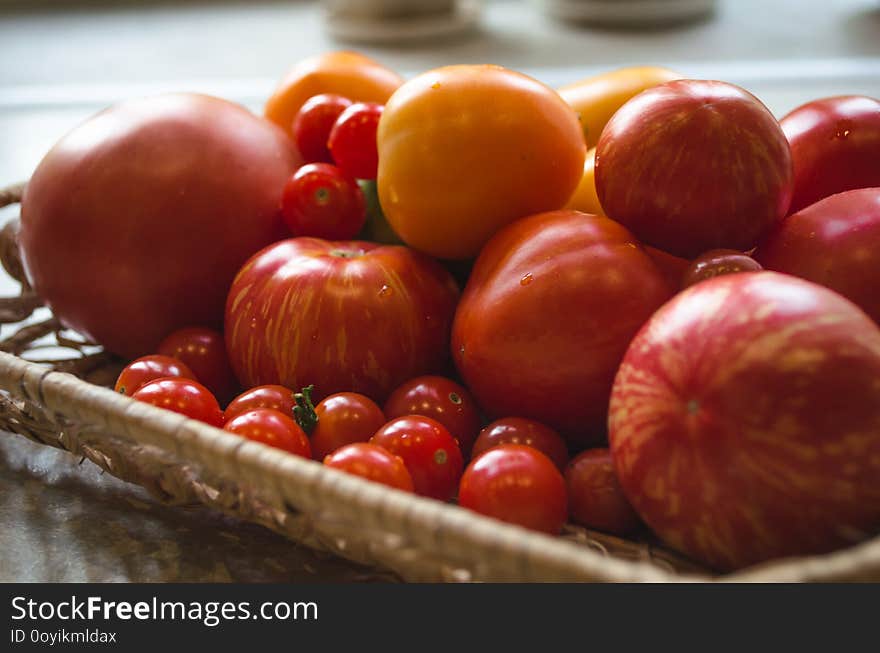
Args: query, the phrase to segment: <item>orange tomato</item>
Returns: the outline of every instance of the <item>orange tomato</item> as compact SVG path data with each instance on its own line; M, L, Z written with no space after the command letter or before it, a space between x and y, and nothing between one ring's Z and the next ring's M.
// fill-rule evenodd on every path
M559 89L559 94L578 113L588 147L595 147L603 128L617 110L630 99L639 93L658 84L682 78L682 75L664 67L645 66L643 67L630 67L608 72L567 85Z
M293 120L302 105L312 96L325 93L336 93L356 102L370 102L385 103L392 94L404 81L400 75L362 54L346 51L333 51L305 59L296 64L281 81L265 106L264 116L281 127L290 135Z
M465 259L475 257L484 243L501 227L520 217L563 207L582 176L586 148L576 115L554 90L531 78L495 65L458 65L431 70L403 84L388 102L378 128L379 169L377 182L380 203L392 228L409 245L441 259Z
M579 211L585 213L603 216L604 212L599 201L595 184L594 166L595 162L595 147L587 152L585 160L582 178L573 194L568 201L564 208Z

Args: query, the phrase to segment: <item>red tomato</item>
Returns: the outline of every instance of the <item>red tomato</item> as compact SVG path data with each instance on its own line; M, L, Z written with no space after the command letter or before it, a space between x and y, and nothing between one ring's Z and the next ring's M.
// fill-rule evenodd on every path
M504 444L487 451L472 461L462 476L459 491L459 505L477 512L504 521L551 534L558 534L566 520L567 514L566 488L562 475L550 459L536 449L524 445Z
M364 395L350 392L333 394L319 403L315 409L317 422L311 434L313 457L317 460L321 460L343 446L358 442L367 442L387 421L384 414L377 404Z
M486 245L476 263L456 313L452 339L452 354L465 383L489 418L517 415L537 420L560 432L572 444L595 442L604 438L608 399L615 372L632 337L653 312L671 296L673 291L658 268L625 228L609 219L566 210L530 216L506 227Z
M285 184L282 197L282 212L287 226L294 235L333 239L351 239L359 233L366 219L366 205L362 190L354 179L346 175L337 167L324 163L316 163L303 166Z
M195 327L189 327L171 333L158 346L159 353L179 359L191 368L200 382L210 389L223 406L241 390L230 366L223 335L211 329Z
M314 96L305 102L299 110L293 122L292 133L294 141L306 162L319 162L332 163L333 161L327 144L331 130L340 114L352 104L351 100L342 96L328 93Z
M172 377L182 377L197 380L192 371L181 361L171 357L162 355L151 355L137 359L125 367L120 374L115 385L115 391L127 395L131 395L147 382L161 378Z
M304 431L291 417L277 410L265 408L259 408L238 414L224 425L224 429L250 440L256 441L288 452L302 457L311 458L311 451L309 441Z
M294 396L294 392L288 388L278 385L265 385L252 388L242 393L228 404L224 412L226 422L240 414L258 409L274 409L292 418L294 414L293 408L297 405Z
M794 192L789 213L796 212L828 196L851 189L880 186L880 100L862 96L843 96L816 100L795 109L781 120L780 124L790 143L794 168Z
M568 450L564 439L554 430L534 420L516 417L507 417L495 421L482 429L473 447L472 456L475 458L489 449L504 444L518 444L532 447L544 453L562 472L568 462Z
M606 448L597 448L582 452L570 462L564 473L568 493L569 511L572 521L587 527L619 535L625 535L639 528L641 521L623 493L616 475L610 451Z
M132 398L162 408L176 412L192 419L198 420L222 429L224 421L223 414L216 399L206 387L196 381L177 377L158 379L147 383L132 394Z
M21 208L21 246L29 281L63 323L128 360L154 352L164 335L188 325L221 326L225 296L234 275L251 254L282 237L285 232L279 209L282 186L302 161L283 131L237 104L203 95L170 94L121 103L100 113L67 134L45 156L26 186Z
M355 443L344 446L328 456L324 460L325 465L351 474L407 492L413 492L413 483L409 473L401 458L378 446L367 443Z
M408 378L442 369L447 361L449 329L459 292L453 280L439 264L404 247L356 241L334 242L308 238L298 238L280 242L259 253L244 266L231 287L227 308L226 335L231 362L240 380L248 385L276 383L290 387L316 386L316 400L336 392L352 391L364 394L376 401L384 401L392 389Z
M776 557L826 552L855 542L880 529L880 360L880 328L850 302L826 288L786 275L764 271L717 277L690 287L661 308L634 339L618 372L610 402L609 439L620 484L633 507L655 533L669 545L716 569L733 569Z
M420 416L407 416L394 419L379 429L371 439L370 443L382 447L401 458L409 471L416 493L443 501L450 499L456 491L463 467L463 458L457 442L443 425L431 418Z
M449 379L438 376L425 376L412 379L395 389L386 402L383 410L388 420L409 415L420 415L432 418L441 423L457 441L463 453L467 455L471 448L482 423L479 410L469 392L462 386Z
M645 252L654 262L663 274L672 288L679 288L681 284L683 276L690 266L691 262L690 260L674 256L663 251L649 246L644 246Z
M378 124L384 108L380 103L356 103L347 108L338 118L330 133L328 146L334 161L346 174L359 179L376 180L378 166L377 135Z
M757 271L763 269L757 261L748 255L738 251L725 249L717 249L706 252L692 261L682 277L681 287L686 288L699 282L714 277L732 273Z

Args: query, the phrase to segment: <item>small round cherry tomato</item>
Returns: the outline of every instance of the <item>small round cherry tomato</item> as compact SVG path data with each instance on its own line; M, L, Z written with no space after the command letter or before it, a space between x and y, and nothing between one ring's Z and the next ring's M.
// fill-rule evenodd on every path
M212 392L223 406L240 391L239 386L229 362L223 335L211 329L199 327L190 327L178 330L167 336L159 345L158 352L181 360L194 372L198 380Z
M740 251L727 249L715 249L704 253L692 261L684 273L681 286L684 289L701 281L718 276L732 273L763 270L762 266L756 260Z
M555 431L549 427L537 421L525 418L515 417L508 417L494 421L483 429L479 434L473 447L472 454L474 458L493 447L505 444L518 444L532 447L540 451L550 458L559 470L563 471L568 461L568 450L564 439Z
M311 458L311 450L308 438L300 426L289 416L277 410L266 408L260 408L238 414L225 424L224 429L248 439L262 443L307 458Z
M619 535L625 535L637 529L642 522L624 495L615 472L610 451L606 448L597 448L582 452L572 460L565 471L565 480L567 488L570 514L573 521L587 527Z
M389 420L408 415L420 415L429 417L441 423L458 442L460 448L466 456L470 451L482 423L479 410L470 393L461 385L447 378L429 375L417 377L403 384L393 391L384 405L384 413Z
M360 442L347 445L324 458L324 465L379 483L408 492L413 492L413 483L410 475L401 458L381 447L372 444Z
M325 163L311 163L299 168L283 187L281 207L284 221L295 236L305 236L333 240L349 240L354 238L362 228L366 219L366 206L362 190L354 179L348 176L335 166Z
M224 412L225 421L229 421L234 417L245 412L263 408L276 410L293 419L296 402L293 391L281 385L262 385L249 389L238 396L229 403Z
M132 398L162 408L176 412L192 419L198 420L219 428L223 426L223 413L216 399L209 389L196 381L183 378L164 378L148 382L132 394Z
M179 377L197 380L195 374L181 361L169 356L159 355L150 355L136 359L124 368L117 379L115 387L116 391L129 396L149 381L169 377Z
M374 401L362 394L351 392L333 394L321 401L314 410L318 420L311 434L313 455L316 460L321 460L343 446L358 442L367 442L387 421L382 411Z
M369 180L376 179L378 164L377 141L377 130L379 121L384 109L383 105L375 103L356 103L347 108L338 118L330 133L328 146L334 161L343 171L355 178Z
M292 131L294 141L305 162L321 162L332 163L333 160L327 145L331 129L339 116L346 108L352 104L351 100L340 95L327 93L314 96L303 104L293 121Z
M558 534L567 517L567 502L565 482L560 472L549 458L536 449L524 445L504 444L489 450L473 460L462 475L459 491L459 505L479 513L527 528L552 534Z
M427 417L413 415L394 419L380 428L370 440L371 444L383 447L392 453L401 457L412 478L414 489L417 494L445 501L454 496L463 468L463 458L457 443L447 429L437 421Z

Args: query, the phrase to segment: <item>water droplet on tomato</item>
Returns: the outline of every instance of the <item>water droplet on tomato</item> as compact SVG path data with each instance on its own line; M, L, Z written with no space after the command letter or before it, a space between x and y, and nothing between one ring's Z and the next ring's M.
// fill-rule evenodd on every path
M387 297L393 294L393 289L387 285L383 284L381 288L378 293L380 297Z
M435 81L431 86L431 88L435 90L440 88L441 85L439 81Z
M839 121L836 125L835 138L843 140L848 137L853 127L852 121L844 119Z
M522 286L526 286L532 283L533 279L533 275L530 273L525 274L520 280L520 285Z

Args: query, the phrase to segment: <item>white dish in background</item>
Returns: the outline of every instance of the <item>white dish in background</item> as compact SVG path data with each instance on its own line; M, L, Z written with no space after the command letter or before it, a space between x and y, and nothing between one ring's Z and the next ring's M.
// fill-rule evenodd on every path
M717 4L717 0L543 0L544 10L549 14L558 18L568 20L609 24L648 26L687 20L707 15L713 11Z
M361 43L396 43L454 35L472 29L479 21L482 11L482 0L437 0L426 2L392 0L324 0L325 28L330 36L341 41Z

